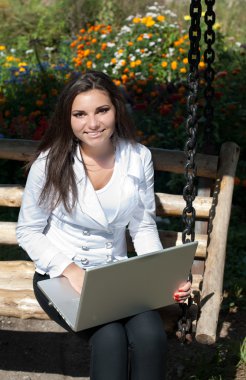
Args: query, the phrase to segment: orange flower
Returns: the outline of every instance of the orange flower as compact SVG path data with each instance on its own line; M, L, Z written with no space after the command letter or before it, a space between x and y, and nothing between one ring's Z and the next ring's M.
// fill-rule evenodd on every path
M119 80L114 79L113 82L114 82L116 86L120 86L121 85L121 81Z
M77 41L73 41L70 45L71 48L73 48L77 45Z
M102 55L100 54L102 53L98 53L96 56L96 59L100 59Z
M111 61L112 64L116 64L117 62L116 58L112 58Z
M96 38L93 38L91 42L94 44L98 41L97 40Z
M142 41L143 39L144 38L140 35L137 39L137 41Z
M184 64L188 64L188 58L184 58L183 61Z
M165 61L164 60L161 64L161 65L163 68L167 67L168 63Z
M186 73L187 72L186 67L185 69L184 67L180 69L181 74L182 73Z
M107 43L102 43L101 46L101 50L105 50L107 47Z
M125 74L124 73L121 77L123 83L126 83L128 79L128 76Z
M127 43L128 46L132 46L133 44L133 42L129 41Z
M86 64L87 68L91 68L93 63L92 61L87 61Z
M171 68L172 70L176 70L178 65L177 64L176 60L175 62L174 60L171 64Z

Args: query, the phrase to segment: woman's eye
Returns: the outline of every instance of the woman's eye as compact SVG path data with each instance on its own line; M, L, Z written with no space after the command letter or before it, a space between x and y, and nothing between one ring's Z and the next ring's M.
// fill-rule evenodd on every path
M76 112L78 113L74 113L73 116L77 118L80 118L86 115L85 114L84 112Z
M108 112L109 110L109 108L101 108L98 112L99 113L103 113L101 114Z

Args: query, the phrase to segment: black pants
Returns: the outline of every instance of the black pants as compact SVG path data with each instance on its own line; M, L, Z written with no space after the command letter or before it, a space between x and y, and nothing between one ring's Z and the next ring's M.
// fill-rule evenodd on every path
M89 341L91 351L90 372L90 380L126 380L130 378L132 380L165 380L165 375L166 353L167 345L166 336L160 316L157 311L151 311L140 314L76 333L80 337ZM33 282L35 295L40 305L49 316L53 320L68 331L72 331L56 310L51 306L49 306L47 299L37 286L37 282L49 278L49 276L35 273Z

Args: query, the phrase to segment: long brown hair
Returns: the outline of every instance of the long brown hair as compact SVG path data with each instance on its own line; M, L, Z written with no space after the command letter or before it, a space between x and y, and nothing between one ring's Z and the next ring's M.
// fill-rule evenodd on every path
M93 71L89 71L84 74L69 81L60 94L49 128L39 145L35 156L32 162L38 157L41 152L47 152L46 169L46 180L40 196L39 203L44 204L51 210L61 202L69 213L76 203L78 195L74 170L73 169L74 156L76 151L76 147L78 142L73 133L71 126L71 112L73 101L78 94L94 89L98 89L107 92L116 110L116 123L115 130L116 136L135 142L135 130L126 108L124 99L120 90L114 83L109 76L101 72ZM72 202L69 201L69 195L70 193Z

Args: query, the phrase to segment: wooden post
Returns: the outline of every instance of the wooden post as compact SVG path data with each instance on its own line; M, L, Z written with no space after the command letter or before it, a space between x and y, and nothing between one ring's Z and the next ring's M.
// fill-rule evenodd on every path
M215 189L214 199L215 215L212 221L212 225L209 229L211 230L210 239L208 246L208 256L206 261L203 282L201 302L201 313L197 324L196 339L199 343L207 344L211 344L215 343L218 318L222 299L223 281L226 249L227 235L231 210L231 206L234 184L234 178L240 151L239 147L234 143L229 142L222 145L220 155L217 181L218 187L218 193Z

